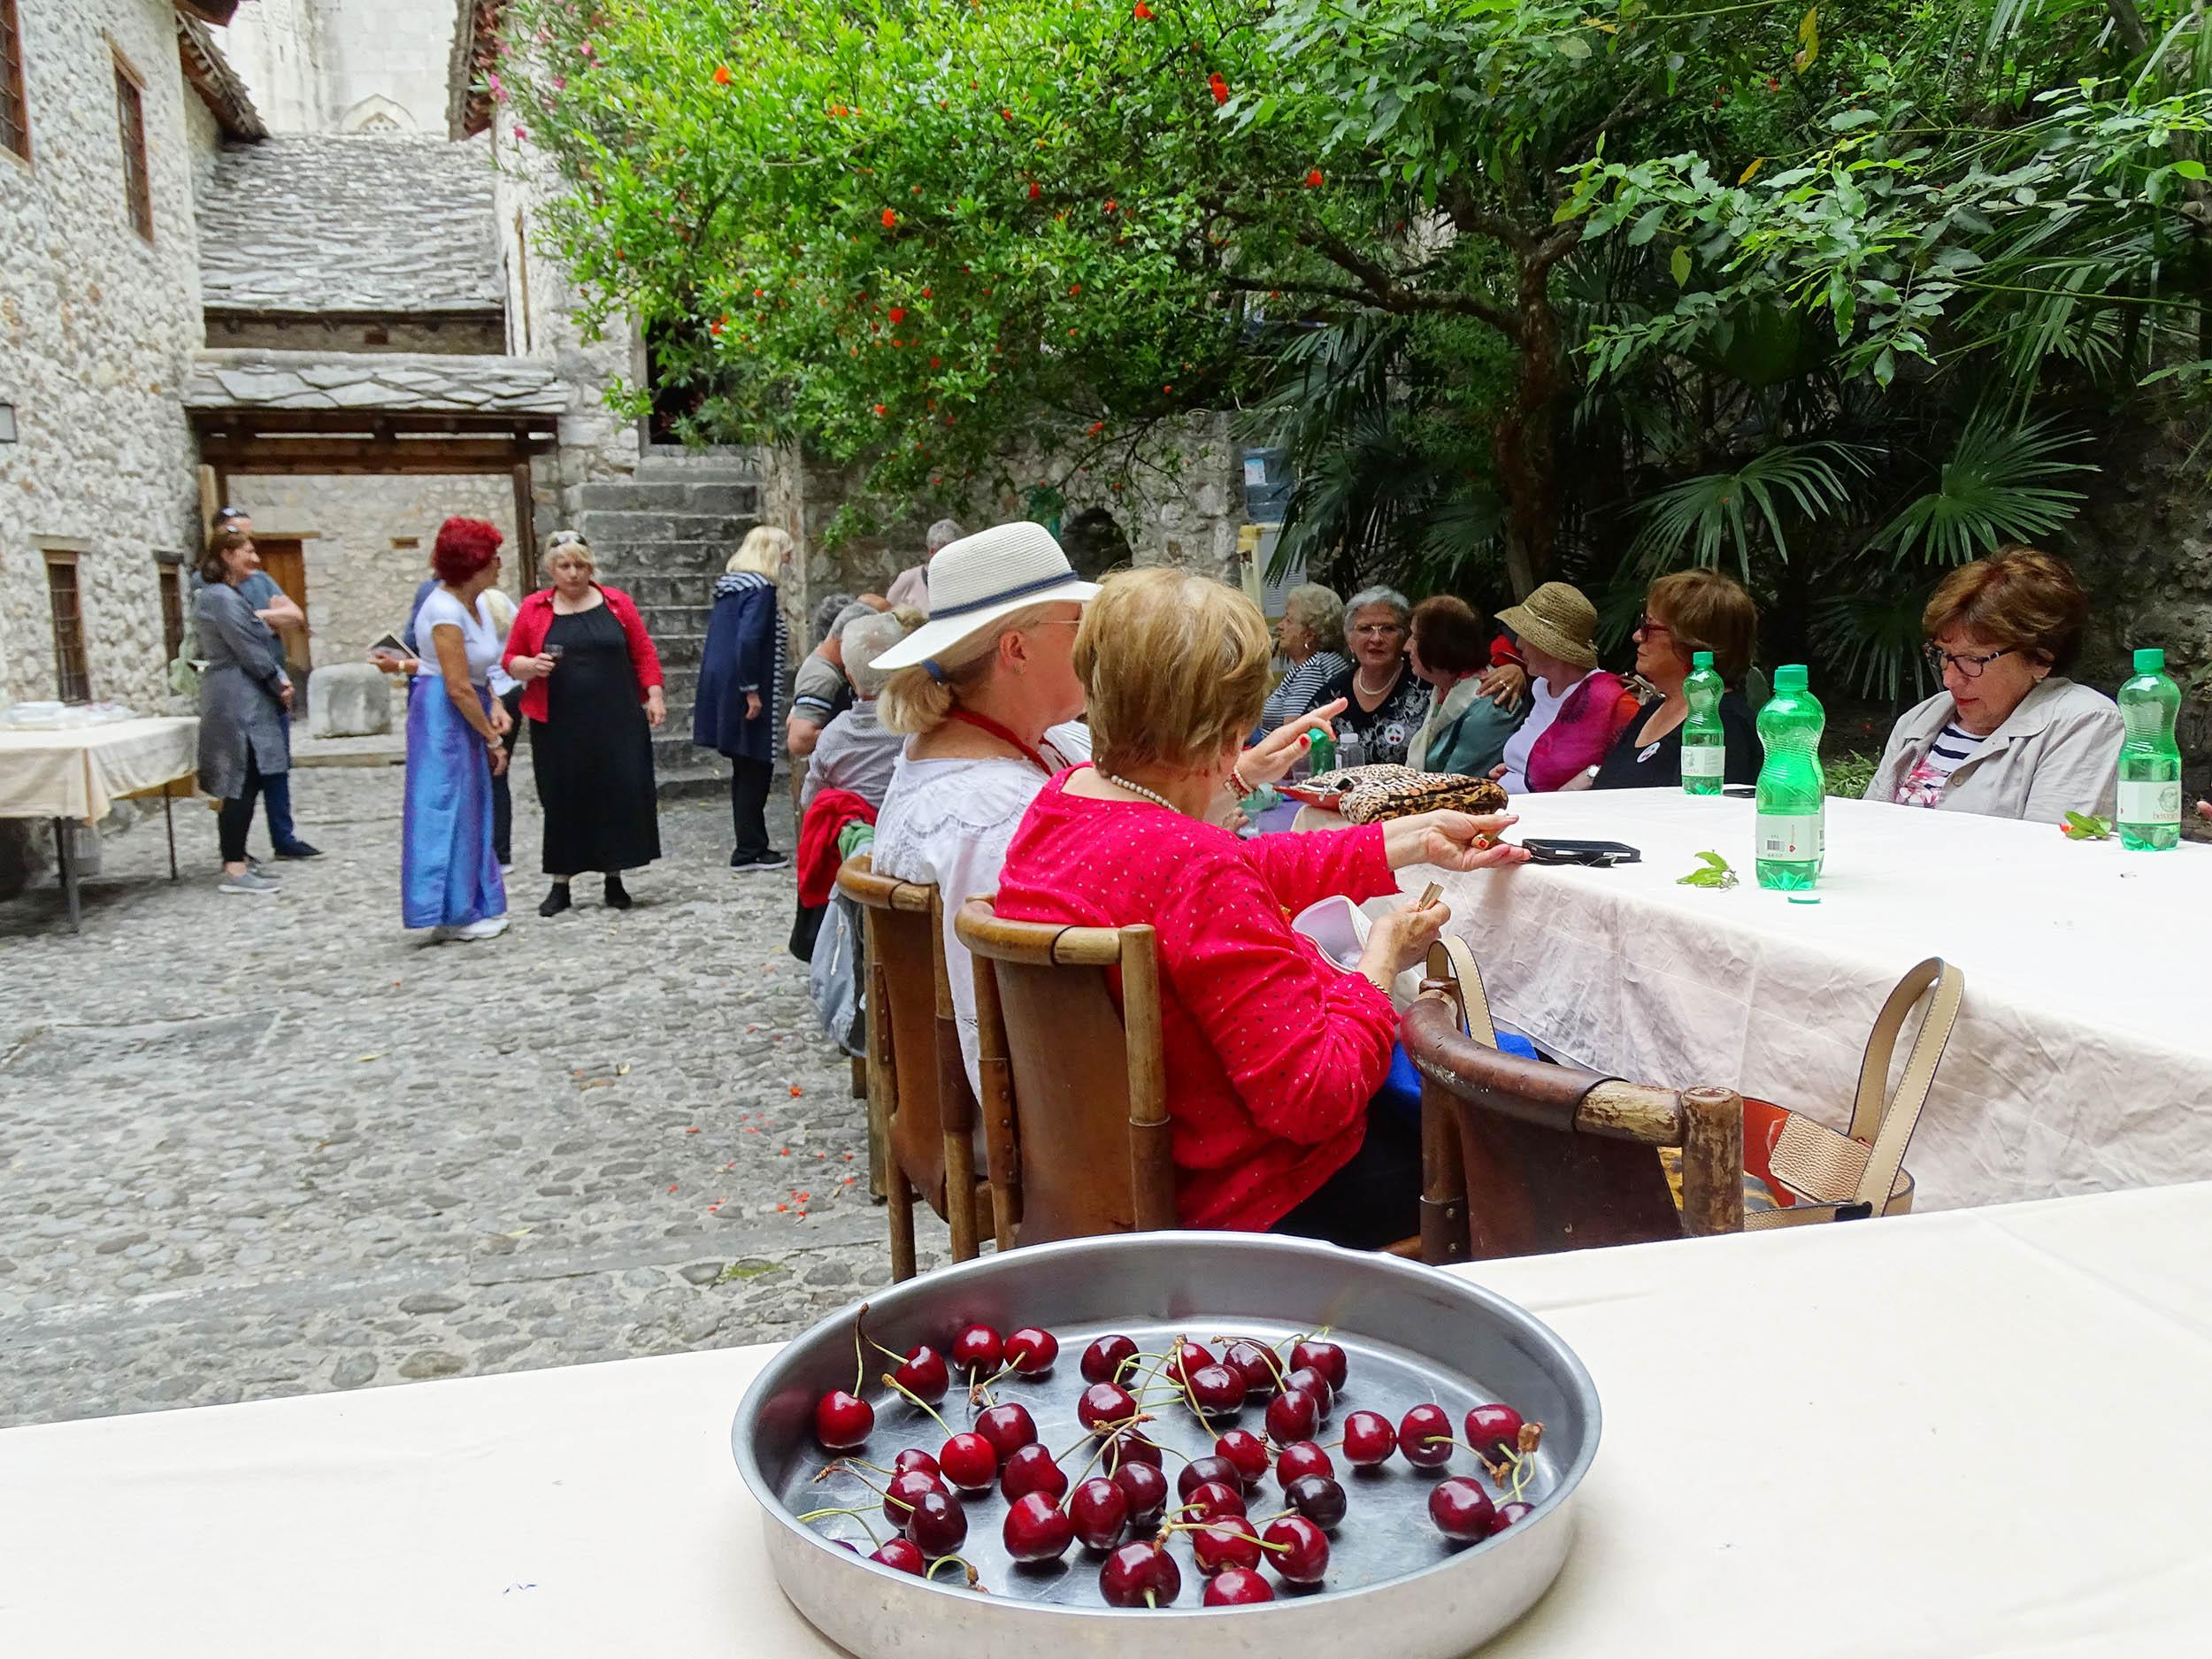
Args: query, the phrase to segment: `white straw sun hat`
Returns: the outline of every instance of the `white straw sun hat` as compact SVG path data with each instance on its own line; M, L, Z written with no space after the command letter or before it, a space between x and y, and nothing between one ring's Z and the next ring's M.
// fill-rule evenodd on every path
M1037 604L1058 601L1083 603L1097 594L1097 585L1078 578L1060 545L1042 526L1027 520L995 526L947 544L931 558L927 566L929 621L874 659L873 667L883 672L918 665L1015 611Z

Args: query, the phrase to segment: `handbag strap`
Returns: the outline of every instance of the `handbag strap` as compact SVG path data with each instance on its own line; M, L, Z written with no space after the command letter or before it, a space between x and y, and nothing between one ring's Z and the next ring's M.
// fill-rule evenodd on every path
M1494 1025L1480 972L1471 949L1463 938L1444 935L1431 945L1426 964L1428 978L1450 984L1459 1006L1461 1029L1471 1039L1494 1049L1498 1047Z
M1876 1021L1865 1051L1849 1133L1852 1140L1870 1144L1871 1149L1855 1196L1878 1216L1884 1213L1957 1018L1963 993L1963 974L1940 958L1928 958L1909 970L1891 992ZM1909 1012L1933 986L1928 1006L1897 1087L1885 1105L1883 1096L1896 1042Z

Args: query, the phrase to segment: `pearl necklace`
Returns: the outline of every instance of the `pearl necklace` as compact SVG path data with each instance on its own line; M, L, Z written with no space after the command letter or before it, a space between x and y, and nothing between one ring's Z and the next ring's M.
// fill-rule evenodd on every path
M1356 672L1356 688L1363 696L1379 697L1388 693L1395 684L1402 670L1393 673L1381 688L1371 687L1367 683L1365 668L1362 665Z
M1171 812L1180 813L1180 810L1161 795L1147 787L1099 769L1096 774L1101 780L1145 799Z

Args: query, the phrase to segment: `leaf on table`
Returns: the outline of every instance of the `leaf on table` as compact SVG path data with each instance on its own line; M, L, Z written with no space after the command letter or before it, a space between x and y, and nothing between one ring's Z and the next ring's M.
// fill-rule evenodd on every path
M1701 866L1678 879L1677 884L1725 890L1738 884L1739 877L1724 857L1716 851L1705 850L1695 855L1701 862Z
M2112 822L2099 816L2069 810L2064 815L2064 820L2061 826L2062 833L2068 839L2075 841L2102 841L2111 838Z

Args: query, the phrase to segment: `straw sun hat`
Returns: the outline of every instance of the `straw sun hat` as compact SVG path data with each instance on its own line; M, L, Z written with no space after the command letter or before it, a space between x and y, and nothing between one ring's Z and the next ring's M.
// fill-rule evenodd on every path
M1562 662L1587 670L1596 665L1594 638L1598 618L1595 607L1578 589L1564 582L1552 581L1539 586L1522 603L1499 611L1498 621L1511 629L1521 640Z
M874 659L875 669L887 672L921 664L1015 611L1046 602L1086 602L1098 592L1097 585L1078 578L1058 542L1042 526L1021 520L993 526L947 544L930 559L927 569L929 621Z

